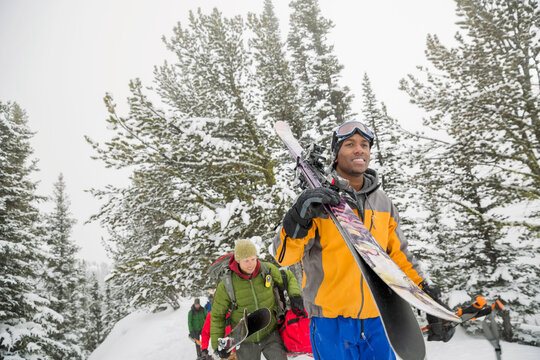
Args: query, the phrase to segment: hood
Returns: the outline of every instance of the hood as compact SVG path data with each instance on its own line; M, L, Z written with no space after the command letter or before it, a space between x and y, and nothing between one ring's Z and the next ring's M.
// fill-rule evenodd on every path
M361 194L365 194L366 196L370 194L379 188L381 184L380 184L377 171L374 170L370 168L368 168L364 174L364 183L362 188L358 191L354 191L354 189L350 189L353 191L358 195Z
M199 312L206 311L204 307L202 306L200 306L198 310L195 306L195 305L194 303L191 307L191 311L194 312Z
M377 171L370 168L368 168L364 174L364 182L363 186L359 191L355 191L351 186L347 186L348 182L337 174L337 171L333 169L326 170L329 171L331 176L336 179L343 179L344 183L337 186L342 190L345 190L348 194L354 195L354 194L358 195L362 194L366 196L377 190L381 184L380 184ZM337 182L340 183L341 181Z

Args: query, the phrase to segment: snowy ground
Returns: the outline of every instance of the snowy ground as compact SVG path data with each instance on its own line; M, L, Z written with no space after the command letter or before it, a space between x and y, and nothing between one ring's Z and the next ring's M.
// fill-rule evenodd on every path
M175 311L169 310L163 312L152 314L141 312L135 312L118 322L105 341L94 351L88 360L187 360L196 359L195 345L188 339L187 314L191 306L192 300L187 300L182 303L181 308ZM463 329L459 328L454 337L449 343L433 342L427 342L428 359L444 360L449 359L472 360L495 359L495 354L493 348L488 341L482 338L474 338L464 333ZM501 342L504 360L516 359L523 360L540 360L540 347L525 346L512 343ZM312 358L305 356L294 358L298 360L306 360Z

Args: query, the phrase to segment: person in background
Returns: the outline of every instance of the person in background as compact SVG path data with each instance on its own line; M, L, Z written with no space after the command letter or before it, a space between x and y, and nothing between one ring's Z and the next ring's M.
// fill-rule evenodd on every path
M189 336L194 339L200 341L200 338L207 314L205 309L200 304L200 299L196 298L193 305L188 313L188 322ZM197 358L201 358L201 346L196 343Z
M213 299L213 294L209 294L208 296L208 300L204 307L208 314L211 311Z
M271 321L267 327L252 335L242 342L236 352L238 360L260 360L263 353L266 359L277 360L287 360L286 350L277 328L277 306L273 286L286 287L292 306L302 307L297 311L304 311L301 293L295 276L289 270L284 270L287 274L287 285L283 280L279 269L271 263L259 261L255 245L250 240L238 240L235 245L235 250L228 263L234 294L236 298L236 306L233 306L231 299L227 292L224 280L220 281L216 290L212 309L211 328L211 340L214 351L224 359L229 355L222 350L218 350L218 339L225 336L226 318L227 312L231 310L230 321L233 328L243 316L244 308L249 313L262 308L268 308L271 312Z

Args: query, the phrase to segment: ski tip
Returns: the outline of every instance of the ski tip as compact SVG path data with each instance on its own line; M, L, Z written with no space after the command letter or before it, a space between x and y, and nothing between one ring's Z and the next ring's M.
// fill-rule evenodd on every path
M276 121L274 125L274 129L277 131L284 129L286 129L290 128L288 124L289 123L287 123L283 121Z

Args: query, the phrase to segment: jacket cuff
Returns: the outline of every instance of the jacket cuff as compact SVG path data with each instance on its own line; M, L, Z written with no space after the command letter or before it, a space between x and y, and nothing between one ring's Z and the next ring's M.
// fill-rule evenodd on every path
M297 211L294 205L287 213L284 218L283 223L283 228L288 237L295 239L303 238L307 235L309 230L312 226L312 219L305 219L300 216Z

